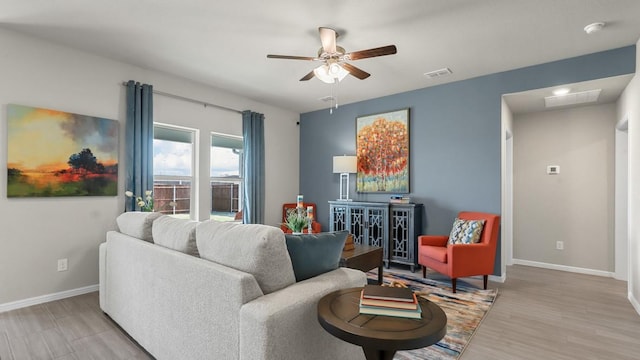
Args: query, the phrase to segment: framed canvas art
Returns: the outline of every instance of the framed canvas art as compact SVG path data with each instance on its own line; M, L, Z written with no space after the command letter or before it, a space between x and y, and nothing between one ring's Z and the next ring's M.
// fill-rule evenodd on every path
M357 117L356 122L357 190L358 192L371 193L381 192L388 193L409 193L409 108L389 112Z
M19 105L9 104L7 108L7 135L8 139L7 160L7 197L99 196L117 196L119 122L113 120L52 110Z

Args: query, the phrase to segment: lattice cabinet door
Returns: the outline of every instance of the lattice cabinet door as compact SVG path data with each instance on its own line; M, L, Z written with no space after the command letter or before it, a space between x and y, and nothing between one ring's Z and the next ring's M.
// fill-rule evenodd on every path
M329 231L336 231L349 230L347 221L348 217L348 210L347 206L339 203L334 203L330 202L330 212Z
M388 268L389 251L388 242L388 234L389 232L388 227L389 217L388 204L383 205L367 206L366 209L366 237L368 245L383 247L383 261Z
M367 225L366 208L362 206L355 206L351 205L353 206L349 206L348 212L350 232L353 237L354 243L359 244L370 245L366 234Z
M393 263L399 263L409 265L413 273L418 265L417 242L417 237L421 231L422 208L422 204L393 204L390 209L390 234L389 261Z

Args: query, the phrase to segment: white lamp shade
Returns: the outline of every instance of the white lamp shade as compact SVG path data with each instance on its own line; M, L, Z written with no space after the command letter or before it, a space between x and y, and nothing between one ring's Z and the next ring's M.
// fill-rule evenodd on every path
M349 72L337 63L333 63L330 68L326 63L320 66L313 70L315 76L322 81L326 83L333 84L336 80L339 82L344 79Z
M333 173L357 173L357 156L348 156L333 156Z

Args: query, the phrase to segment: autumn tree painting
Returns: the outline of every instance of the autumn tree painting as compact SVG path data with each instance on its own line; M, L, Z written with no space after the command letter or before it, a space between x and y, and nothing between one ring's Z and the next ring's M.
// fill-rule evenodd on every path
M45 109L10 104L7 106L8 132L7 197L93 196L117 196L118 134L118 121Z
M357 166L357 192L378 192L409 193L409 174L408 170L409 162L409 146L408 109L393 112L357 118L357 135L356 144Z

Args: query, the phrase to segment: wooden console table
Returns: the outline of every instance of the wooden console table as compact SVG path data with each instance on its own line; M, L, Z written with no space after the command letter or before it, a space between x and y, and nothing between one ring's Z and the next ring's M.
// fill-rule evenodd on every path
M346 267L360 270L366 272L377 267L378 269L378 284L382 284L383 280L383 247L355 244L353 249L349 250L343 250L339 264L342 267Z

